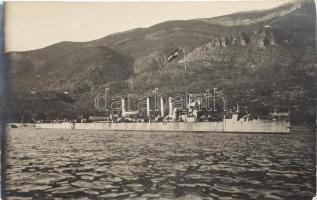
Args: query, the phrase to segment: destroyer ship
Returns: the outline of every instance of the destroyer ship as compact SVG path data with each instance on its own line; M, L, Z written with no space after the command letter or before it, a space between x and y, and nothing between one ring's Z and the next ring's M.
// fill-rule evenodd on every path
M134 110L131 109L131 98L121 98L110 105L116 105L113 111L108 111L109 115L99 116L82 116L80 121L64 122L66 121L57 121L49 123L37 123L36 128L80 129L87 130L124 131L145 131L186 132L215 132L238 133L290 133L290 126L289 113L281 113L275 112L271 113L265 119L255 118L250 114L241 112L238 105L234 109L227 110L227 104L225 96L219 92L217 94L215 87L212 94L208 90L203 94L186 94L185 99L179 96L175 97L168 97L163 95L151 97L143 97L141 102L137 103L138 109ZM217 111L216 104L216 100L221 101L222 108ZM105 96L101 99L111 99ZM96 97L96 103L101 100ZM104 105L103 109L107 110Z

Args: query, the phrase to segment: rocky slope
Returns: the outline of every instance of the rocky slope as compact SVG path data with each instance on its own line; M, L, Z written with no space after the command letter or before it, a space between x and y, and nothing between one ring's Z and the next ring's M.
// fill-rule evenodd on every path
M188 66L188 87L191 92L202 92L206 89L216 87L223 91L228 98L230 105L240 104L255 112L272 111L275 107L281 110L289 110L302 111L306 115L312 115L315 95L314 91L316 62L315 55L315 4L311 1L303 1L286 4L271 10L238 13L226 16L208 19L201 19L182 21L170 21L158 24L148 28L140 28L125 32L110 35L94 41L78 43L72 42L63 42L41 49L25 52L8 52L10 67L12 102L12 112L44 113L49 116L64 115L73 115L83 112L94 112L94 97L108 86L113 94L124 94L131 92L142 94L150 92L157 87L166 94L184 92L183 66ZM176 51L179 56L168 62L169 57Z

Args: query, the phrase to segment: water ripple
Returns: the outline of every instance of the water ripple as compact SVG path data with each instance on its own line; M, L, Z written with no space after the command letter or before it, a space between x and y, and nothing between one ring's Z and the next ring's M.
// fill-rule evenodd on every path
M16 129L9 129L8 136L7 153L6 194L9 199L65 199L69 198L82 199L177 199L181 200L194 199L243 199L311 199L314 195L314 179L315 175L314 154L314 137L310 135L267 135L253 134L189 133L130 132L113 132L66 130L47 130L24 127Z

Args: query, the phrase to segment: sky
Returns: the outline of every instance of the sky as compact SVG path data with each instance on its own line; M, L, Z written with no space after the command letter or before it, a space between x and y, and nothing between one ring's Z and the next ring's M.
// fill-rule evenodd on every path
M162 22L170 20L182 20L200 18L207 18L229 14L243 11L268 9L275 7L288 1L289 0L261 0L259 1L212 1L190 2L5 2L5 48L7 52L14 51L23 51L41 48L63 41L88 41L101 38L112 33L121 32L140 27L144 28Z

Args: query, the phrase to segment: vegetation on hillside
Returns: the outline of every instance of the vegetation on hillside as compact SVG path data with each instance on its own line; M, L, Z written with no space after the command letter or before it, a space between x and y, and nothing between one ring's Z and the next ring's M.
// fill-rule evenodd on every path
M203 92L207 89L216 87L226 95L229 107L238 105L257 115L264 115L275 110L292 112L292 121L301 123L307 120L314 124L315 114L315 78L316 62L315 49L316 45L315 34L315 6L312 0L287 4L277 8L260 12L237 13L232 15L208 19L164 22L145 29L136 29L126 32L110 35L100 39L88 42L63 42L41 49L25 52L12 52L8 53L11 80L10 85L11 98L10 113L11 119L20 120L22 113L30 118L40 118L44 116L48 118L76 117L85 112L95 114L94 100L97 95L104 92L105 88L110 88L111 94L125 94L129 93L144 94L149 94L156 88L166 95L184 93L185 89L184 80L184 66L187 65L187 90L194 93ZM168 63L168 58L176 50L179 55Z

